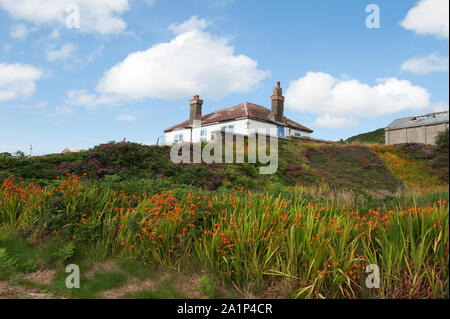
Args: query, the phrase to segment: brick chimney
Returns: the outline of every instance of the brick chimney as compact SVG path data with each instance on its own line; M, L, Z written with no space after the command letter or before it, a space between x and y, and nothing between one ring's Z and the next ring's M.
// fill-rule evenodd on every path
M192 124L197 120L201 120L202 114L202 108L203 100L200 99L198 95L197 95L191 100L190 101L190 124Z
M271 97L271 116L274 120L281 123L284 115L284 104L285 98L282 94L282 89L280 86L280 82L277 82L277 86L273 88L273 94Z

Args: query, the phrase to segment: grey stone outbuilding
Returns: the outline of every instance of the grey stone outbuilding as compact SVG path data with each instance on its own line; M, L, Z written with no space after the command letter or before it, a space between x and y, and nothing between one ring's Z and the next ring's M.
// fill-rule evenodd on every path
M435 140L439 132L443 131L449 128L449 111L441 112L412 117L400 118L393 121L389 126L385 128L385 143L388 145L407 143L419 143L435 145Z

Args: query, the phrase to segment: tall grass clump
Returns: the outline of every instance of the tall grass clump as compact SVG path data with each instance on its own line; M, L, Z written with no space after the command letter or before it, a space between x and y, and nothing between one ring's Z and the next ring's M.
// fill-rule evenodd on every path
M448 252L449 248L448 193L440 190L439 199L430 196L428 201L419 201L415 194L408 202L390 201L388 205L362 208L341 203L337 197L330 201L316 201L307 196L304 188L294 188L289 196L246 191L241 187L232 192L212 195L189 192L175 194L169 191L151 195L145 193L132 195L102 187L95 183L84 183L81 178L69 174L63 178L58 186L43 188L26 184L12 177L3 181L0 191L0 227L21 232L36 239L54 237L61 238L72 251L78 247L100 257L115 256L132 257L152 266L188 271L205 270L240 290L264 295L270 291L286 297L305 298L423 298L448 297ZM366 288L366 267L371 264L377 265L381 273L379 290Z

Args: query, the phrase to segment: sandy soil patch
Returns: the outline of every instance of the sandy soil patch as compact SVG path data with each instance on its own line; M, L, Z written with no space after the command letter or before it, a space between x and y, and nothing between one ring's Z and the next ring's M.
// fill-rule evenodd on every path
M144 280L140 280L134 277L133 279L126 283L124 286L103 292L102 297L106 299L114 299L123 298L126 294L140 291L145 290L150 290L155 287L157 283L149 279Z
M44 293L38 288L28 288L20 286L15 286L11 285L7 282L3 281L0 281L0 299L8 299L12 298L23 299L64 299L54 295L50 293Z
M49 285L53 280L55 278L56 272L55 270L39 270L35 272L30 274L29 274L24 277L24 279L40 284Z
M86 274L86 277L90 278L90 279L94 277L95 273L102 272L100 273L106 272L110 272L117 271L119 268L115 262L111 260L107 260L99 263L94 263L90 268Z
M189 276L184 274L180 274L175 284L176 289L177 289L190 299L202 299L203 297L201 292L197 289L200 285L200 281L201 277L200 275L193 275Z

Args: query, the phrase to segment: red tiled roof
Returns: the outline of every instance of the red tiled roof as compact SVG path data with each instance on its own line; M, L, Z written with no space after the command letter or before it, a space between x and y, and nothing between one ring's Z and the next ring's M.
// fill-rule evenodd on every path
M270 116L271 110L265 107L248 102L244 102L236 106L219 110L209 114L202 116L201 125L205 125L214 123L225 122L243 118L247 118L276 124L280 124L274 121ZM283 117L282 124L291 128L311 133L314 131L296 122L285 117ZM190 128L190 120L185 121L167 129L163 132L169 132L177 129Z

